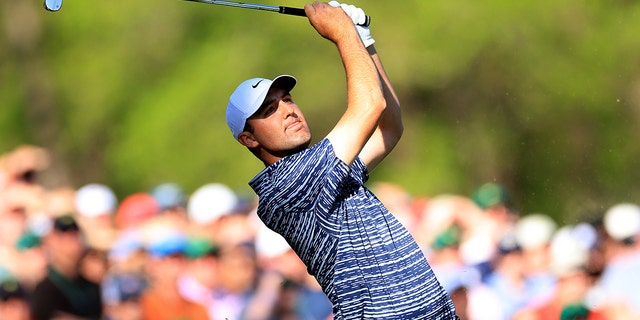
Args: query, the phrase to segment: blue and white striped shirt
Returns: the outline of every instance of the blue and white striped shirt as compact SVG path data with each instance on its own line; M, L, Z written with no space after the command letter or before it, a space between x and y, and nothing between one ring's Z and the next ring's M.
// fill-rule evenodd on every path
M310 148L282 159L266 168L249 183L259 197L258 215L267 226L284 237L317 280L332 303L335 319L455 319L455 309L450 298L438 281L426 259L410 234L364 184L368 178L366 167L359 157L351 167L336 157L329 139L325 139Z

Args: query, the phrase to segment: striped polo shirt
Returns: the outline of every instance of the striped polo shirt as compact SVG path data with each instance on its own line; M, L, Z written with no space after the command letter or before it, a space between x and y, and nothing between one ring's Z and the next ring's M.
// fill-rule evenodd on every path
M315 277L332 303L334 319L455 319L455 309L450 298L438 281L423 254L410 234L364 184L369 177L364 163L359 158L350 166L337 158L329 140L325 139L307 149L282 159L266 168L248 183L259 197L258 215L266 226L283 236L307 267L309 273Z

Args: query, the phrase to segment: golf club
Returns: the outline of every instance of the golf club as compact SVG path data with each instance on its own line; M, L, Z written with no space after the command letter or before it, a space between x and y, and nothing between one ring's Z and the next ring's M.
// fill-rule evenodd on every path
M258 10L262 10L274 12L291 15L302 16L306 16L304 9L300 8L295 8L283 6L276 6L229 1L207 0L185 0L188 1L210 4L228 6L242 8ZM46 10L55 12L59 10L62 4L62 0L44 0L44 6ZM370 17L366 15L366 19L364 23L360 24L362 26L370 26Z
M57 11L61 8L62 2L62 0L44 0L44 6L46 10L51 11Z
M242 8L249 9L270 11L279 13L284 14L300 16L306 16L304 9L300 8L295 8L283 6L274 6L268 5L247 3L241 2L228 1L208 0L185 0L188 1L197 2L209 4L226 6ZM361 26L369 26L371 17L367 16L365 21Z

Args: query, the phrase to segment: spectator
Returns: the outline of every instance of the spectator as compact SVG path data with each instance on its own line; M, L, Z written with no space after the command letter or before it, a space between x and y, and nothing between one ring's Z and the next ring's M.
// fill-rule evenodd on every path
M514 209L510 193L503 185L493 182L482 184L473 192L471 199L481 210L481 215L473 214L469 220L467 217L461 217L459 223L464 227L466 232L465 239L461 245L461 253L466 262L476 266L480 270L483 281L487 281L486 277L492 272L492 261L500 256L499 248L500 246L499 242L508 237L513 236L515 225L519 217L518 212Z
M106 251L117 236L117 231L113 222L114 215L118 205L116 196L111 188L102 184L92 183L83 186L75 192L73 201L74 209L77 214L78 223L83 230L92 230L89 232L85 233L86 240L89 246Z
M167 226L164 230L157 229L160 233L150 240L147 247L148 259L145 269L149 277L150 285L140 297L142 320L171 320L178 319L201 320L209 319L208 313L203 306L185 299L180 293L178 286L178 280L179 276L186 266L184 251L187 241L186 236L180 231Z
M525 266L521 248L512 234L508 234L503 237L499 244L499 253L494 261L493 271L488 277L486 281L487 285L499 298L502 303L502 319L510 319L515 313L526 305L527 301L527 291L525 279Z
M103 300L105 308L105 320L142 320L142 310L140 304L140 298L146 287L146 280L139 274L121 272L123 273L116 273L108 274L103 282Z
M15 245L17 252L16 260L20 262L20 267L13 272L27 295L30 296L35 289L36 284L46 276L47 270L47 260L42 243L41 237L31 231L27 230L18 240Z
M495 231L506 230L512 229L519 217L518 213L514 209L510 193L505 187L497 183L486 183L481 186L473 193L472 198L475 203L495 222ZM501 237L501 233L497 231L496 236Z
M50 166L50 154L43 148L31 145L21 145L12 150L12 151L0 156L0 190L13 184L22 184L37 185L37 174Z
M256 292L249 304L245 313L245 319L328 319L332 314L332 305L322 290L315 278L308 274L305 266L288 244L283 237L269 229L262 224L259 229L255 240L259 270L261 271Z
M214 292L214 303L219 306L216 318L241 319L244 312L249 302L252 298L255 292L255 288L258 274L255 252L255 248L253 243L240 243L232 244L231 243L220 246L218 261L218 267L220 284Z
M604 249L606 265L600 278L597 288L603 297L603 308L610 319L640 319L640 296L637 291L640 286L640 251L638 247L638 237L640 233L640 207L630 203L620 203L608 209L604 216L604 226L607 236Z
M5 280L0 282L0 319L5 320L32 320L29 309L27 297L22 287L18 281L14 280Z
M540 304L531 304L525 309L520 311L513 319L518 320L572 319L577 316L592 313L591 320L597 314L586 309L576 308L571 306L583 306L586 301L587 294L591 284L591 279L586 269L589 257L589 252L595 241L595 229L585 224L580 224L573 226L566 226L558 230L553 236L550 243L550 269L558 279L547 298Z
M463 198L455 195L440 195L430 199L418 215L418 220L415 226L409 229L419 245L428 257L435 239L439 235L452 225L455 221L458 209L462 207L460 204Z
M115 216L115 224L117 229L124 230L131 228L140 228L142 225L151 220L158 215L160 209L156 200L149 193L139 192L130 195L123 199L116 211Z
M7 247L12 247L23 233L27 227L28 216L39 206L41 191L38 187L34 187L26 185L13 185L3 190L0 196L0 219L3 221L0 224L0 245Z
M217 320L223 320L227 318L229 314L224 311L225 306L216 304L214 297L214 293L220 282L218 273L218 247L209 239L204 237L194 236L188 240L185 250L185 254L188 260L184 269L178 281L178 287L181 295L188 300L201 305L207 309L210 319ZM223 315L227 313L227 317Z
M458 282L463 270L465 266L459 253L460 236L460 229L454 224L437 235L433 241L431 248L431 255L430 255L434 272L446 290L451 293L454 285Z
M156 200L159 208L159 214L167 219L171 220L175 225L182 229L186 227L189 222L186 205L187 201L187 196L182 187L175 183L169 182L164 182L153 187L150 192L151 196Z
M209 183L200 187L193 192L189 198L187 205L187 212L190 223L191 222L196 233L209 236L214 242L220 246L231 246L243 242L250 242L253 236L251 231L252 226L246 224L246 216L237 214L236 210L240 203L238 198L234 191L224 184L218 183Z
M103 303L105 307L105 316L106 320L138 320L142 319L142 312L140 304L140 298L142 294L147 287L148 281L144 268L146 260L146 256L140 232L136 229L130 229L121 233L118 238L113 244L108 255L109 269L102 283L102 289Z
M58 317L83 317L89 319L100 319L102 315L102 308L100 290L100 285L87 280L79 272L78 266L85 251L85 247L81 237L80 230L74 218L68 214L54 219L53 228L44 238L43 242L49 261L47 276L37 284L33 295L32 312L35 319L50 319Z
M525 276L528 305L534 305L543 303L545 298L548 297L556 283L556 276L551 272L550 265L551 260L550 247L551 241L557 227L556 223L548 216L544 214L537 213L527 215L522 217L516 222L514 230L516 240L522 249L525 269Z
M462 235L462 229L455 224L453 224L436 236L431 246L431 259L434 272L452 298L458 315L460 319L475 320L485 319L489 320L496 319L500 319L502 314L502 302L498 299L497 295L481 282L480 271L472 265L466 264L462 258L459 246Z
M103 250L89 247L84 251L78 264L78 271L80 275L89 281L99 285L102 283L106 275L108 268L107 254Z

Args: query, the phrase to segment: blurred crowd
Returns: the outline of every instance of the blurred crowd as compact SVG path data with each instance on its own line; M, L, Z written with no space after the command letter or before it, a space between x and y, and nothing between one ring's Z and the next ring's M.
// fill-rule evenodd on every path
M190 193L174 182L160 182L152 188L119 199L109 186L97 183L48 189L38 182L38 173L48 169L50 159L46 149L25 145L0 155L0 320L43 319L102 319L109 320L150 319L249 319L318 320L331 319L331 305L305 267L282 238L264 227L255 214L257 199L241 196L224 184L211 182ZM496 183L483 184L471 195L412 196L400 186L387 183L373 183L370 187L414 236L444 287L451 294L461 319L533 319L640 319L640 207L632 203L622 203L604 209L598 219L561 225L544 213L522 213L512 207L508 190Z

